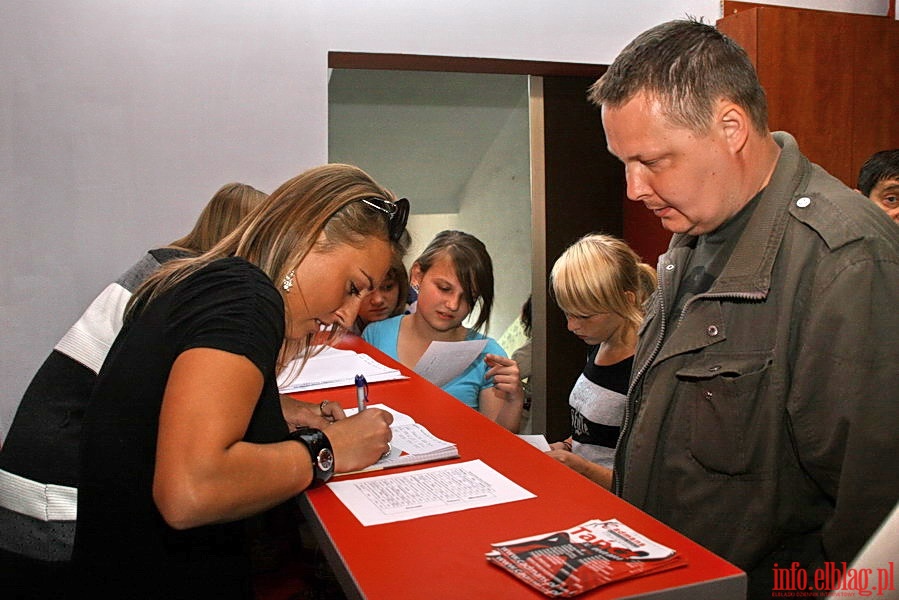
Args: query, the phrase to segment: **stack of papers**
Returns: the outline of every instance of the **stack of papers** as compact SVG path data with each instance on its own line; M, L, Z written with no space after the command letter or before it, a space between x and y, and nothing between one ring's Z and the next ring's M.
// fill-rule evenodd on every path
M364 471L368 471L460 457L457 446L453 443L442 440L435 436L423 426L414 421L410 416L390 408L382 404L374 404L369 408L378 408L389 412L395 417L391 425L392 438L390 452ZM358 409L346 409L346 416L351 416L357 413Z
M569 597L611 582L684 566L687 561L672 549L661 545L614 519L606 520L591 520L570 528L529 537L492 544L493 550L486 554L486 559L549 597Z
M342 350L326 346L320 353L310 358L300 371L300 359L292 360L278 377L279 392L283 394L303 391L353 385L357 374L363 375L368 382L409 379L398 371L380 363L368 355L347 350Z

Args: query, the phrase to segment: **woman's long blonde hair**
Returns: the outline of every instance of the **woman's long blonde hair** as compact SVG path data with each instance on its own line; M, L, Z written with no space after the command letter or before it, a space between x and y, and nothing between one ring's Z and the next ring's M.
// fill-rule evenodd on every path
M583 237L567 248L553 266L550 277L551 289L556 302L561 310L570 315L590 316L599 313L613 313L623 318L634 331L639 327L644 316L643 304L654 291L656 284L656 273L654 268L642 262L639 256L622 240L606 234L592 233Z
M170 243L168 247L174 247L199 253L209 250L224 237L235 229L242 219L266 199L268 195L247 184L232 182L224 185L217 191L203 209L191 231L184 236Z
M345 243L360 248L370 236L389 241L387 221L384 214L359 200L373 198L395 203L395 196L358 167L344 164L329 164L308 170L284 183L253 211L228 235L206 252L198 256L169 262L142 284L129 301L126 311L126 320L134 318L142 307L215 260L231 256L241 257L260 268L274 283L279 282L300 264L314 247L325 252ZM313 336L308 336L305 340L283 346L279 362L281 366L298 355L308 356ZM331 331L330 341L342 333L342 326ZM290 319L285 305L285 319Z

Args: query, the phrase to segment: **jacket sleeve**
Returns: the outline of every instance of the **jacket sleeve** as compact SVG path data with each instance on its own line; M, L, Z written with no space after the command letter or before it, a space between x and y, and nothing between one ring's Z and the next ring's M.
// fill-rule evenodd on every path
M876 531L899 499L899 472L894 465L899 449L899 323L895 311L899 303L899 260L894 249L879 255L867 248L841 249L817 266L811 297L793 308L803 313L793 348L792 380L788 408L797 455L806 472L821 492L823 504L833 510L822 531L825 561L851 561L871 535Z

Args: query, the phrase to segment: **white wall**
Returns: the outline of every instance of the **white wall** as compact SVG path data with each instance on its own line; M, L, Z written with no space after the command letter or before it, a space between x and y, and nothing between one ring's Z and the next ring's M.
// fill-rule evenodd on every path
M495 285L495 297L487 334L497 340L505 330L520 314L522 305L531 291L531 192L530 179L529 115L527 83L523 81L521 98L480 163L473 172L460 196L459 228L479 238L485 245L493 261Z
M203 204L222 183L238 179L267 191L304 169L326 161L327 153L327 54L328 50L447 55L607 64L636 33L660 22L690 14L713 22L720 16L718 0L360 0L336 3L329 0L223 0L219 2L168 0L6 0L0 20L0 228L2 243L0 302L0 382L0 433L5 433L23 388L50 349L95 295L148 248L167 243L187 231ZM884 14L888 0L809 0L782 4Z

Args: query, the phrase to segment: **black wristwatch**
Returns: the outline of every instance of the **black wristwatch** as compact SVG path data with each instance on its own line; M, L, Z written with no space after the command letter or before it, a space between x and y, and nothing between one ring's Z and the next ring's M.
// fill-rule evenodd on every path
M313 481L310 487L323 484L329 480L334 474L334 458L332 448L329 440L321 430L309 427L301 427L290 433L288 437L305 445L309 452L312 459L313 473Z

